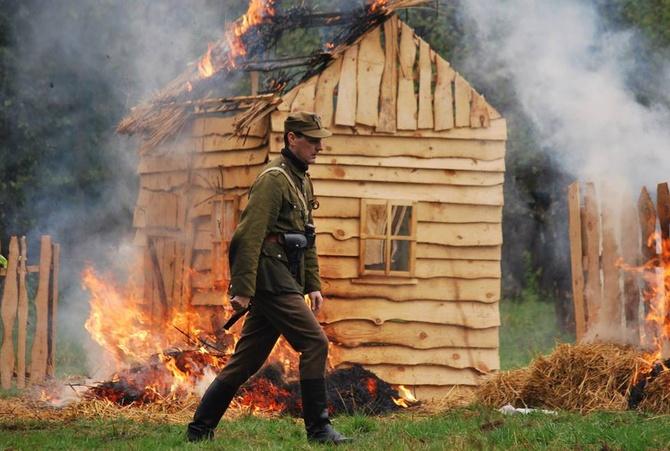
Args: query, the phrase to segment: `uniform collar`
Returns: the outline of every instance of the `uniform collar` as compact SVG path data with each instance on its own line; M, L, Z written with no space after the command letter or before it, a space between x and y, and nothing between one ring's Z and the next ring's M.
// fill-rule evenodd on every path
M282 148L281 155L285 157L291 164L299 170L304 173L308 170L308 166L297 158L288 148Z

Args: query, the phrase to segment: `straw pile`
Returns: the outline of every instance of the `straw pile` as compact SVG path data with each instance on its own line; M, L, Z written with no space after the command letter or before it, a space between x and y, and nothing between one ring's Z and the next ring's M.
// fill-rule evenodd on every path
M494 374L478 387L476 395L477 400L485 404L501 406L508 403L516 407L541 408L554 410L558 409L585 413L597 410L619 411L628 409L628 398L635 375L642 371L647 371L651 364L645 360L643 353L630 347L613 344L596 343L572 346L568 344L559 345L551 355L536 358L528 368Z

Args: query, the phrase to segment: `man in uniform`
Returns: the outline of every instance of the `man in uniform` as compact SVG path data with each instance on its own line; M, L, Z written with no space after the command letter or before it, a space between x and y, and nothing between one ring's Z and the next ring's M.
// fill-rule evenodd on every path
M334 429L329 421L325 382L328 347L328 339L315 317L323 302L316 249L312 210L318 206L307 170L323 148L321 139L333 135L322 124L319 116L311 113L300 112L289 114L284 125L284 146L279 157L269 163L251 187L247 203L231 241L229 251L231 280L228 291L233 309L237 312L249 309L234 353L204 394L187 429L187 440L194 441L213 438L213 432L240 386L259 370L268 357L280 335L300 354L299 367L303 412L308 441L338 443L350 441ZM310 303L305 302L305 294L309 297Z

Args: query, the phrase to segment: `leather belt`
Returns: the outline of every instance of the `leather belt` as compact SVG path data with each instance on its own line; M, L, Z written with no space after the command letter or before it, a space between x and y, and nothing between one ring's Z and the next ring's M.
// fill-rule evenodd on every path
M269 234L265 237L265 241L276 243L283 244L283 236L280 234L277 233L273 234Z

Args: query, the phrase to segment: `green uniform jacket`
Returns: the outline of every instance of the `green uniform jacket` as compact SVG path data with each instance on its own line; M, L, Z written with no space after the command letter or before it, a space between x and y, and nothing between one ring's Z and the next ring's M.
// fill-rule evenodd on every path
M321 290L321 285L316 248L304 249L303 260L300 266L302 286L290 273L287 256L282 244L265 240L266 236L279 233L294 232L304 233L306 223L312 223L312 201L314 197L308 173L302 171L287 159L280 156L265 167L281 167L292 177L296 187L303 192L307 207L281 171L274 170L263 173L255 180L249 192L249 201L241 216L240 221L230 242L229 257L231 280L228 291L230 297L237 295L253 297L256 292L261 290L277 294L284 293L295 293L304 294Z

